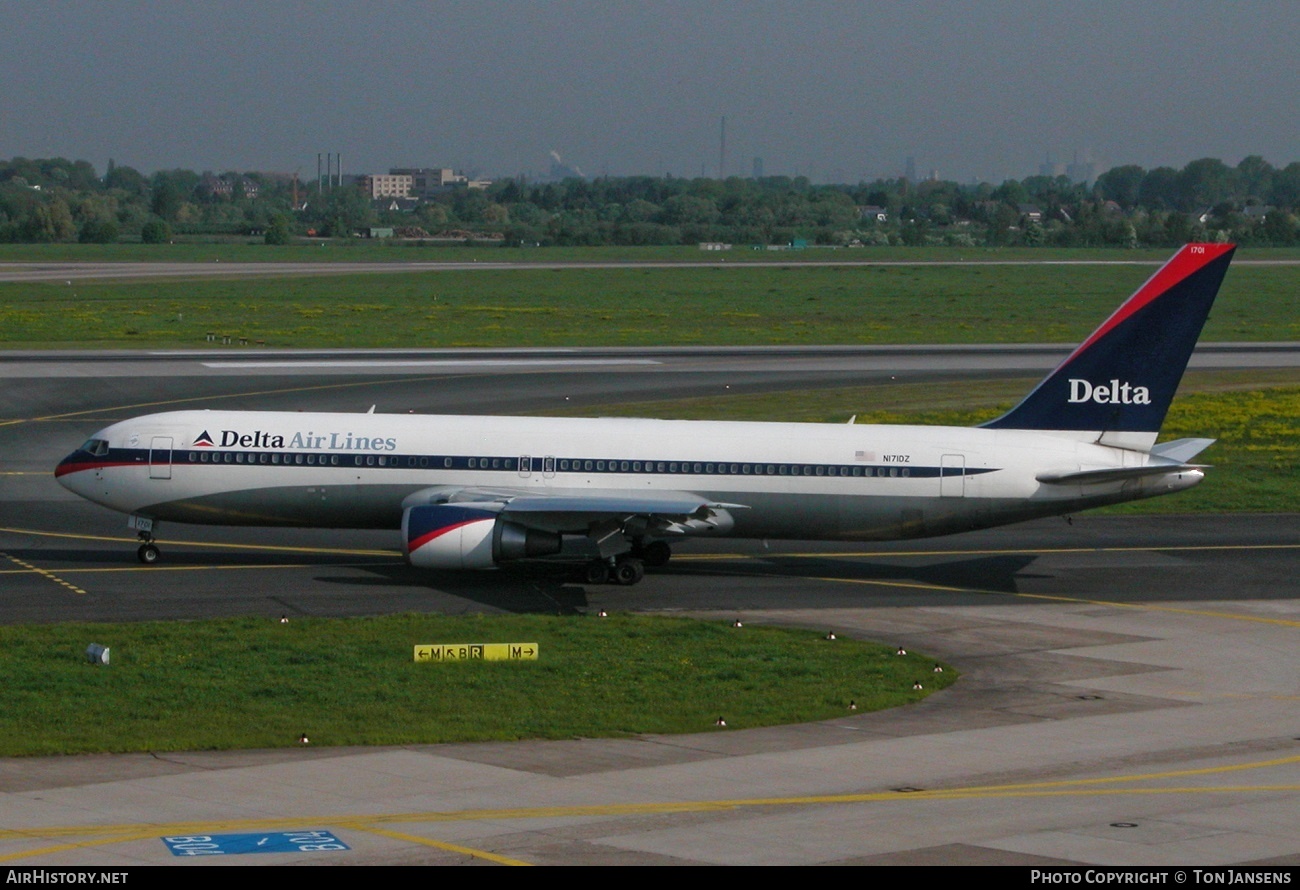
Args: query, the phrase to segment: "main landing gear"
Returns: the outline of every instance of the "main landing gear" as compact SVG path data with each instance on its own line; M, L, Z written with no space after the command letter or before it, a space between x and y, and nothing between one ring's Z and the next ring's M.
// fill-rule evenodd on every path
M627 555L623 555L614 560L612 565L606 560L594 560L585 566L583 574L583 581L588 584L602 584L611 583L623 586L631 586L641 581L645 574L645 563L640 559Z
M665 565L671 557L671 547L664 541L657 540L634 546L631 552L623 554L613 559L597 559L585 565L581 579L588 584L615 584L623 586L630 586L638 583L644 578L646 567L655 568Z

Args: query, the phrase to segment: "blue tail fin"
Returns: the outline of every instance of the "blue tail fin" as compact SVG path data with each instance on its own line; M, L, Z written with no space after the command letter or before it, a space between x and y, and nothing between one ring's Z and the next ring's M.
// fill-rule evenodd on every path
M1124 447L1149 449L1155 440L1236 247L1228 244L1188 244L1160 269L1020 403L1008 413L983 425L988 428L1057 431L1067 431L1086 438Z

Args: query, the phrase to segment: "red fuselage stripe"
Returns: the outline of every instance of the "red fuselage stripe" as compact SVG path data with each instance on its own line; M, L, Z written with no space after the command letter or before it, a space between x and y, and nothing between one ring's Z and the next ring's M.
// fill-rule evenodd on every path
M445 526L431 531L407 543L407 553L412 552L440 537L459 528L479 522L494 521L490 518L476 518Z

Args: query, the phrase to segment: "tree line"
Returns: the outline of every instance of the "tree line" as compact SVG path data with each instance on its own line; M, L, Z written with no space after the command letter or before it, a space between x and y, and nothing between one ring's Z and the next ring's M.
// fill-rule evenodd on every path
M505 245L657 245L707 242L764 245L805 242L828 245L1081 246L1171 246L1191 240L1220 240L1259 245L1300 245L1300 161L1278 169L1257 155L1230 166L1212 157L1193 161L1182 168L1122 166L1109 169L1088 186L1063 176L1035 176L993 184L894 178L848 185L814 184L802 176L716 179L636 176L539 182L505 178L484 189L453 188L422 202L372 201L354 184L321 190L280 173L167 171L146 175L111 161L102 176L86 161L16 158L0 161L0 242L161 242L187 236L252 235L280 244L301 236L352 237L382 225L435 236L488 237Z

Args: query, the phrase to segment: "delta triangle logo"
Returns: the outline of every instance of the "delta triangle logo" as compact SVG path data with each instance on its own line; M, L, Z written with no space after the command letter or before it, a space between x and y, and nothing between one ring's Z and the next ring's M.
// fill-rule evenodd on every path
M194 440L193 447L216 447L209 433L205 430Z

